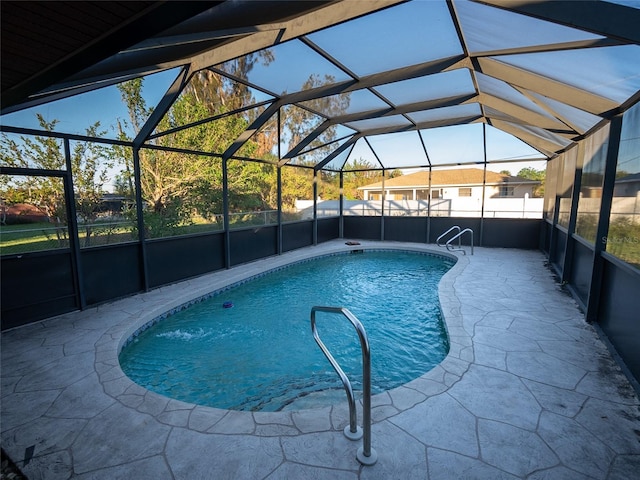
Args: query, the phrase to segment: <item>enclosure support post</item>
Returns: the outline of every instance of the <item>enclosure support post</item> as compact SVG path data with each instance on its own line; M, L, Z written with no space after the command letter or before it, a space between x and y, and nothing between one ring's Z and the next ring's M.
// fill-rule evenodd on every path
M480 219L479 234L478 245L481 246L483 245L483 233L485 208L486 190L486 184L487 162L487 149L486 128L486 124L484 123L482 124L483 130L483 157L484 161L483 176L482 187L481 206Z
M132 151L134 167L134 182L135 188L136 210L138 237L140 248L140 263L143 289L146 293L150 287L149 282L147 263L145 225L144 220L141 181L141 172L139 152L139 146L134 145Z
M586 313L586 320L591 323L597 321L602 286L603 260L602 253L606 248L606 238L608 234L613 195L621 135L623 115L619 114L611 119L608 144L601 199L601 203L594 247L593 265Z
M282 167L276 165L277 173L277 202L278 206L277 213L277 253L282 255L283 249L283 239L282 216Z
M318 171L314 169L313 180L313 245L317 245L318 241L318 220L317 211L318 183Z
M555 245L557 236L556 226L558 222L559 214L559 205L560 199L556 191L554 195L554 203L551 221L551 227L549 243L549 249L548 258L549 264L553 266L552 258L556 254L557 246ZM557 170L555 173L557 179ZM561 271L560 273L561 277L563 274ZM547 166L547 173L549 169ZM574 189L574 195L576 194Z
M283 237L282 214L282 165L279 164L275 166L277 174L277 248L276 250L278 254L282 254L283 250ZM281 109L279 109L277 116L277 136L278 140L277 149L279 162L281 158ZM265 226L267 223L265 220Z
M77 217L73 181L73 172L71 159L70 144L68 138L64 138L64 151L66 167L66 175L63 177L64 193L68 223L67 229L69 236L69 243L71 255L72 269L72 275L80 309L84 309L86 305L84 290L83 274L78 233Z
M582 168L577 168L577 161L574 173L573 189L572 193L570 217L567 229L567 239L565 249L564 261L562 266L561 277L561 282L569 282L571 266L573 263L575 244L571 237L575 230L577 219L577 210L579 201L582 177ZM571 154L572 150L563 153L560 158L566 163L566 159L567 155ZM574 147L578 156L579 149L584 147L581 145ZM561 198L558 198L558 219L559 217L559 211ZM564 173L564 164L563 171Z
M384 216L385 212L384 207L386 199L385 182L385 171L383 168L382 173L382 184L381 207L381 213L380 226L381 230L380 235L380 241L384 241L385 237L384 232L385 234Z
M429 172L428 177L429 187L428 185L427 212L427 220L426 239L426 243L430 243L431 233L431 211L432 189L432 168L433 167L429 166L428 171Z
M342 169L339 174L339 234L339 238L344 238L344 175Z
M225 268L231 268L230 249L230 236L229 213L228 183L228 158L222 158L222 181L223 189L222 196L223 210L224 242L224 250Z

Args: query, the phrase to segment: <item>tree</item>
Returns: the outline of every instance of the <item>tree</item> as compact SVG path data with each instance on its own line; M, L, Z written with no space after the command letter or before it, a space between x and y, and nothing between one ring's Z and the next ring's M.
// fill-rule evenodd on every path
M535 180L542 181L546 178L546 170L537 170L531 167L526 167L519 170L517 176L519 177L526 178L531 180Z
M96 143L76 142L71 155L71 162L73 175L74 195L76 206L76 213L81 221L78 227L84 229L85 239L85 246L89 246L91 242L91 236L93 232L93 224L97 219L100 212L100 207L104 193L104 187L108 180L108 170L114 165L109 158L108 148ZM87 136L97 137L103 133L98 132L99 122L86 129Z
M139 153L141 176L141 189L148 235L154 237L178 233L180 228L203 219L207 221L216 221L222 211L222 164L220 159L212 156L142 148ZM148 143L163 147L221 154L242 134L256 117L257 112L246 108L254 102L251 90L245 85L210 70L204 70L195 74L156 128L156 132L172 132L154 138ZM276 167L260 162L228 160L229 209L234 212L273 209L277 203ZM278 130L274 115L259 132L248 140L235 155L259 159L275 164L280 159L274 154ZM143 80L137 79L119 86L123 101L129 110L129 120L121 120L120 133L129 122L135 132L140 130L151 110L146 104L142 94ZM291 145L297 144L315 121L315 115L303 108L283 108L282 121ZM269 62L273 58L270 52L249 55L225 64L221 69L239 78L245 78L257 62ZM348 107L348 96L340 96L319 100L317 107L343 111ZM303 88L315 88L334 79L311 75ZM116 181L121 190L131 178L129 168ZM296 185L294 169L288 169L286 187ZM335 139L335 130L327 129L321 137L323 142ZM295 204L294 195L283 191L284 205ZM299 172L302 179L309 181L304 172ZM114 149L114 155L124 155Z
M540 185L534 188L533 193L534 197L544 197L544 189L546 174L546 170L537 170L531 167L525 167L520 170L517 175L519 177L537 181L541 182Z
M303 103L305 108L289 105L282 109L282 125L283 137L286 141L286 153L295 147L307 135L320 124L323 118L313 112L319 112L330 117L345 114L350 104L350 93L344 93L335 95L313 99ZM308 153L300 155L300 161L312 161L316 163L329 153L331 148L329 144L336 139L337 131L334 125L326 129L316 138L311 146L318 148L309 149ZM305 82L301 89L305 91L335 83L335 77L328 75L322 76L313 73Z
M67 216L64 192L64 185L61 178L45 176L14 176L10 178L3 175L3 201L8 204L25 203L36 206L39 210L45 214L48 221L60 228L54 229L58 247L64 247L68 245L66 230ZM54 170L61 170L65 168L65 161L61 143L53 137L43 136L21 136L16 140L3 133L0 139L0 157L2 164L9 167L24 168L40 168ZM37 118L42 129L48 131L54 131L57 120L48 122L38 113Z
M122 173L116 174L112 182L113 192L118 195L129 198L133 198L133 186L131 185L132 177L125 172L120 172Z
M282 174L282 184L283 188L282 195L282 208L286 211L294 211L296 206L296 200L302 199L309 200L313 200L313 170L309 168L304 168L285 166L281 168Z
M201 219L209 223L217 221L222 210L222 164L220 158L195 153L189 154L173 151L142 148L139 153L141 176L141 193L144 203L144 220L148 237L157 237L179 233L181 227L191 225ZM194 77L157 126L156 132L164 132L208 118L217 113L224 113L229 103L233 103L226 92L213 95L211 85L225 85L215 80L220 76L205 70ZM156 145L184 150L220 153L248 127L249 121L248 117L228 115L213 121L202 123L157 137L149 143ZM150 112L142 94L143 83L140 78L119 86L123 101L128 106L131 124L136 132L143 124L143 117ZM233 201L252 209L259 207L245 195L244 181L255 175L256 168L243 165L230 175L230 187L242 186ZM250 151L256 151L255 142L250 142Z
M258 52L245 55L236 59L227 61L221 66L221 70L227 73L228 77L208 69L202 70L196 73L185 90L186 93L191 93L195 95L197 103L206 106L211 116L221 113L233 111L249 105L253 102L253 96L249 88L244 83L231 80L232 77L246 80L249 74L259 62L266 66L275 58L273 53L269 48Z
M318 195L322 200L333 199L338 199L340 194L339 173L325 170L321 170L317 176L318 180Z
M382 174L381 170L375 170L376 166L361 158L354 159L349 163L344 166L345 173L343 179L345 199L363 199L363 194L358 188L378 181L382 181Z
M108 149L94 143L76 142L70 154L77 214L81 221L79 227L84 228L85 246L91 245L92 223L96 220L108 175L108 170L112 165L108 157ZM46 136L19 136L20 141L13 140L3 133L0 148L0 155L4 164L13 167L59 170L67 169L63 147L57 138ZM64 184L59 177L37 176L15 176L8 189L21 193L15 198L21 198L23 202L35 205L45 212L50 222L62 227L67 224ZM41 128L46 131L53 132L58 120L46 121L42 115L36 114ZM87 136L99 136L105 132L98 131L101 125L98 122L86 129ZM66 240L65 229L56 229L57 236L61 246Z

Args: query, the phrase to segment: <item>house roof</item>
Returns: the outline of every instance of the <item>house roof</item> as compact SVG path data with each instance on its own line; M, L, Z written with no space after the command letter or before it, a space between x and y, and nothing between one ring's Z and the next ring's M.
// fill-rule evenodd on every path
M628 175L627 175L616 179L616 184L619 183L627 183L640 182L640 173L636 173Z
M482 185L484 172L482 169L472 168L461 168L463 169L433 170L431 173L431 187L454 186ZM414 173L389 179L384 182L385 189L392 188L412 188L416 187L421 188L428 187L429 183L429 170L423 170ZM491 171L486 171L486 185L495 185L508 183L513 184L539 184L540 182L516 176L507 175ZM380 189L382 186L382 182L375 183L359 187L360 190Z

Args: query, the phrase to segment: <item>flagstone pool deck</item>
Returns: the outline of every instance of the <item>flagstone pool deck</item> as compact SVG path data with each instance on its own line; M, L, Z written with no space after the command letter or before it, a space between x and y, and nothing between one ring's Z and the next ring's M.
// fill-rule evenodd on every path
M360 466L355 454L362 441L349 441L341 431L349 421L346 401L332 407L271 413L227 411L184 403L150 392L128 380L118 365L118 351L127 338L141 326L170 309L236 281L297 260L343 250L377 248L428 250L445 253L435 245L361 241L359 246L348 246L337 240L217 272L82 311L67 314L1 333L1 446L30 479L325 479L329 480L372 479L640 479L640 403L635 392L592 327L585 322L574 301L556 283L540 251L476 248L473 256L457 254L458 262L442 279L438 292L452 347L443 363L410 383L372 398L372 444L379 458L374 466Z

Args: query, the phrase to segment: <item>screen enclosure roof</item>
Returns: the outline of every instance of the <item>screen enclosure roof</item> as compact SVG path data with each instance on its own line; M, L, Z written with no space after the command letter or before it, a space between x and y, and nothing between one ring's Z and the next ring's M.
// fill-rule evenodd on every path
M255 1L233 0L214 2L26 2L4 1L2 5L2 125L10 125L16 112L34 109L142 76L171 71L172 78L133 142L142 145L163 133L156 128L186 84L199 75L218 75L251 93L237 112L254 111L250 125L218 153L225 159L241 155L243 144L260 130L280 124L279 162L336 170L349 168L351 158L369 158L368 166L387 169L551 158L640 99L640 2L489 0L431 0ZM300 118L294 132L282 118ZM490 141L507 147L491 147ZM250 62L252 68L237 68Z

